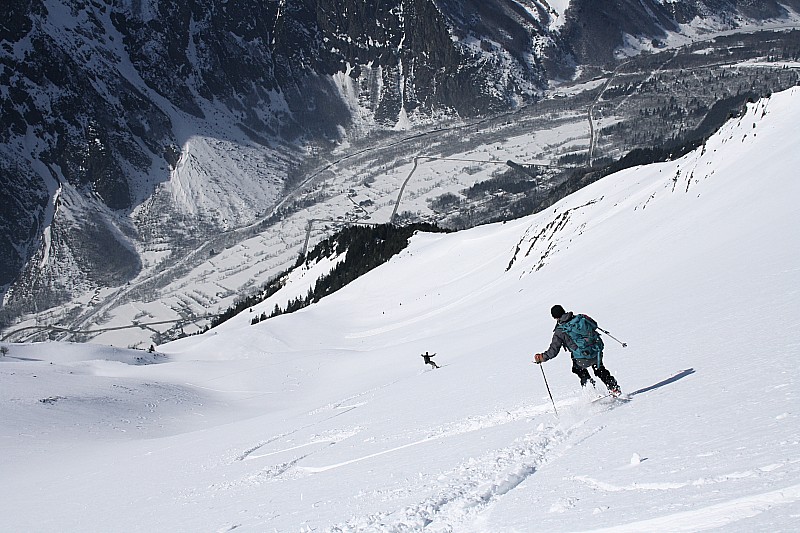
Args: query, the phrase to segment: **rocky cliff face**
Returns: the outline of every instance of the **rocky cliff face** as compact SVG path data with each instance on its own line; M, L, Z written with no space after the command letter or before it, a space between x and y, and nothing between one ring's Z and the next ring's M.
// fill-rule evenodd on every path
M388 2L267 0L165 2L160 0L100 1L25 0L0 6L0 138L3 209L0 213L0 288L16 287L5 296L8 305L37 293L42 307L54 295L110 282L120 283L139 272L134 250L147 238L139 221L152 218L141 212L160 186L169 182L182 157L191 159L185 144L205 125L204 135L221 123L232 123L273 162L278 177L303 142L334 143L349 129L391 128L415 115L418 119L444 114L468 115L507 108L522 98L532 98L545 82L544 51L533 55L531 43L543 36L552 51L558 38L546 35L548 16L540 2L528 1L531 11L504 0L471 3L398 0ZM212 171L201 168L190 178L196 191L206 187ZM96 247L74 243L104 234L102 254L94 257ZM107 258L127 265L109 277ZM247 216L227 222L232 226L248 221ZM164 202L154 202L157 210L164 211ZM222 214L207 225L219 225Z
M126 12L114 12L111 20L122 35L133 66L148 84L185 112L202 115L200 100L218 99L248 115L246 124L262 134L299 135L309 132L336 135L334 126L348 122L349 114L338 93L331 93L330 77L344 73L358 86L360 99L376 113L378 122L394 126L402 109L409 113L417 109L429 112L443 108L471 114L489 104L494 108L507 107L514 90L530 94L541 87L545 72L530 60L533 39L547 34L548 15L540 2L528 1L542 21L516 2L497 0L478 2L434 2L430 0L396 0L388 2L367 2L356 0L289 1L246 0L234 3L198 0L180 4L158 2L147 10L139 3ZM487 88L487 80L498 70L484 64L487 58L495 59L497 68L509 65L495 58L508 54L515 69L515 79L506 86ZM277 98L288 107L285 114L270 113Z
M799 8L800 0L754 2L743 0L573 0L565 18L543 0L185 0L18 0L0 5L0 289L7 315L39 309L90 288L123 284L142 270L141 252L156 242L173 249L202 237L202 232L241 226L279 200L287 168L302 157L303 146L337 143L344 135L359 135L453 115L472 116L507 109L534 99L551 78L570 77L576 64L608 62L627 34L655 39L696 17L723 16L735 24L736 16L775 17L784 13L783 3ZM240 149L243 157L258 158L264 175L246 176L225 169L235 167ZM195 157L200 148L212 155ZM221 160L215 168L206 161Z
M625 46L627 37L645 40L652 39L656 43L672 32L680 31L680 25L699 21L701 25L723 28L735 28L745 21L779 19L788 15L787 7L800 12L800 0L637 0L571 0L562 36L581 64L604 64L614 60L619 49Z
M703 18L718 17L734 26L746 19L764 20L784 18L787 14L786 7L793 9L796 13L800 7L800 3L796 0L687 0L670 1L660 1L666 11L679 23L687 23L698 17Z

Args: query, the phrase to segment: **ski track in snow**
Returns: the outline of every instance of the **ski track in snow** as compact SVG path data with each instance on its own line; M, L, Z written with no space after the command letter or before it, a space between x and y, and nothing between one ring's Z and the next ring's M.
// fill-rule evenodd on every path
M375 489L369 494L387 503L399 496L430 494L425 500L399 511L384 512L350 520L346 523L330 527L330 532L359 531L377 531L394 532L424 529L431 531L459 531L452 526L466 527L498 499L520 485L550 458L559 456L564 444L572 438L574 445L602 430L605 426L581 428L596 415L626 404L622 403L596 402L581 396L561 400L556 404L563 418L557 423L540 423L535 431L519 438L507 447L488 452L481 457L468 459L450 471L424 477L400 489ZM548 403L523 405L511 410L502 410L478 416L470 416L447 425L424 429L425 436L397 446L337 463L317 466L303 464L317 453L360 433L363 428L335 429L309 437L308 441L260 453L255 453L268 445L343 414L338 413L261 442L227 462L265 460L282 454L306 450L290 459L266 466L235 479L210 485L207 489L210 493L251 489L267 483L284 481L323 473L427 443L516 422L534 422L543 415L552 416L552 405ZM410 436L402 434L385 437L385 442L396 442ZM353 399L349 398L315 411L317 413ZM357 408L351 405L347 411Z
M694 532L720 528L737 521L753 517L774 507L794 503L800 501L800 483L785 488L760 494L748 496L694 510L667 515L660 517L607 528L593 530L586 533L636 533L658 531L683 532Z
M586 402L586 398L578 397L559 402L563 415L556 424L541 423L535 431L522 436L506 447L491 451L478 458L469 458L450 471L440 473L421 481L419 486L406 486L402 492L406 495L430 493L428 497L416 504L395 511L378 513L353 519L326 529L329 533L361 532L376 532L395 533L421 530L445 533L474 530L481 515L502 497L512 491L536 473L541 466L562 455L563 451L603 430L605 426L585 425L597 415L627 404L627 402L601 403ZM513 412L498 413L466 420L441 429L439 434L383 451L336 464L319 467L298 467L309 473L320 473L428 442L521 419L533 421L530 417L552 412L552 407L548 403L518 409ZM398 496L397 491L384 495L384 501L390 501Z
M711 478L699 478L694 480L682 482L658 483L634 483L629 485L621 486L596 480L586 476L576 476L569 478L583 483L594 489L609 492L642 491L661 491L678 489L686 487L709 485L750 478L757 477L764 473L775 471L788 465L791 461L787 461L783 464L770 464L755 470L750 470L739 472L738 471L723 475L716 476Z
M278 435L259 443L243 452L234 459L237 461L241 461L275 455L284 451L288 451L323 442L333 444L356 434L360 431L358 428L351 430L345 430L335 433L328 437L317 440L310 441L305 444L263 454L252 455L258 450L269 444L290 436L305 429L308 429L320 423L340 416L356 408L357 407L351 407L341 412L326 418L300 427L292 431Z
M290 436L302 430L311 428L319 424L343 415L361 406L366 405L367 402L352 402L361 397L374 394L377 391L394 384L395 380L384 385L350 396L339 401L330 403L308 413L309 417L333 410L338 411L331 415L300 427L292 431L278 435L257 444L238 455L235 459L237 461L264 457L321 442L329 442L333 444L356 434L361 430L345 430L321 441L316 440L303 445L265 454L261 454L253 456L252 454L263 447L276 441Z

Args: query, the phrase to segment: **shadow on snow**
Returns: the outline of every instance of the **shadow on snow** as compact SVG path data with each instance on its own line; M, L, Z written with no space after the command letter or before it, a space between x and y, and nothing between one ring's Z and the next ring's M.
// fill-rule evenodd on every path
M629 394L630 397L643 393L648 392L661 387L675 382L696 372L693 368L689 368L681 371L678 373L670 377L655 384L635 391Z

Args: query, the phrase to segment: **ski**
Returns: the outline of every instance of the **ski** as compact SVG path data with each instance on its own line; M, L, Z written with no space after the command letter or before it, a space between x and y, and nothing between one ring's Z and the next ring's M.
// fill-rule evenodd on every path
M610 393L603 395L591 400L591 404L602 400L611 398L611 399L619 401L625 403L632 401L632 398L621 394L620 395L616 395Z

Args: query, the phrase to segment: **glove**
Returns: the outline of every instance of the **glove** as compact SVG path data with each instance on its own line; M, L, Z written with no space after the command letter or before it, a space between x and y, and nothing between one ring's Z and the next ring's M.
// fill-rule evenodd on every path
M536 364L540 364L546 361L545 360L543 353L538 353L534 355L534 361Z

